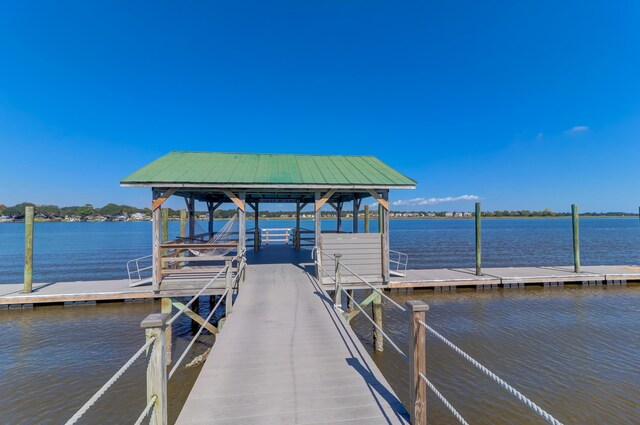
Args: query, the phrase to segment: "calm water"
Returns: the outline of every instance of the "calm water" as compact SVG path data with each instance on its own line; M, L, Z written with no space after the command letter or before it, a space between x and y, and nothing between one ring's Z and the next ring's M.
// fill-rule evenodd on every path
M428 314L429 323L567 424L640 424L640 308L640 287L588 287L562 287L440 293L419 290L407 295L392 295L399 300L421 298L432 306ZM111 303L88 307L45 307L27 311L0 311L0 422L10 424L61 424L145 342L139 323L146 315L159 310L159 303ZM150 223L36 223L35 238L35 281L125 278L125 260L150 253ZM430 378L472 424L542 423L501 389L438 342L428 340ZM485 266L570 264L572 259L570 219L495 219L483 221L483 258ZM391 221L391 246L410 255L410 268L473 266L473 222L469 220ZM640 226L637 219L581 219L582 264L640 264ZM132 423L145 403L144 365L140 361L87 414L85 423ZM22 278L23 228L21 224L0 224L0 283L19 282ZM407 369L402 360L388 347L376 360L402 399L406 401ZM170 383L170 417L175 418L200 368L182 368ZM385 308L385 328L404 349L407 323L390 305ZM431 423L455 423L435 398L428 399ZM190 327L186 318L176 327L175 353L180 353L190 337ZM361 339L370 347L371 327L362 317L352 322ZM191 357L201 353L212 341L212 336L204 336ZM292 226L291 221L267 221L262 227ZM170 233L177 232L177 223L171 222ZM325 220L323 228L332 228L333 223ZM351 222L344 220L343 227L348 230ZM203 302L205 314L209 306Z

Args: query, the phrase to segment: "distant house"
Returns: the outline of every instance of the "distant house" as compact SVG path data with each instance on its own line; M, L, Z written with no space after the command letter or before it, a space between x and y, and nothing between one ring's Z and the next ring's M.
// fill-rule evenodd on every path
M6 216L0 216L0 222L11 222L13 221L12 217Z
M149 220L150 218L149 216L143 213L137 212L136 213L132 213L130 216L130 220L135 220L140 221Z
M453 217L453 213L451 212L446 212L445 215L445 217Z

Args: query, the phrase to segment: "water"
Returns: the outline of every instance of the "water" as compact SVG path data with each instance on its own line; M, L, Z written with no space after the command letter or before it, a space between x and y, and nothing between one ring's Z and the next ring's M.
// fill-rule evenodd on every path
M561 288L537 288L439 293L418 290L408 295L393 295L398 301L419 298L430 303L429 323L567 424L628 424L640 422L640 331L640 290L639 286L587 288L568 286ZM147 314L159 311L159 303L108 303L90 307L43 307L28 311L0 311L0 410L3 424L55 424L64 422L145 342L139 323ZM124 265L128 259L149 254L151 226L145 223L36 223L35 236L34 281L43 281L127 278ZM428 374L434 383L472 424L543 423L500 388L434 339L428 339ZM493 219L483 221L483 265L488 266L571 264L571 225L569 219ZM474 227L472 220L391 220L391 247L410 254L410 267L473 267ZM640 227L637 219L581 219L582 264L640 264ZM145 403L144 366L140 360L89 412L84 423L132 423ZM0 223L0 284L22 281L23 225ZM406 402L407 368L387 343L384 354L372 353L399 396ZM170 418L175 418L200 368L181 368L170 384ZM390 306L385 306L384 326L401 348L405 348L407 321ZM429 415L432 423L456 423L437 400L429 396ZM174 357L185 347L191 334L186 317L175 327ZM359 316L352 323L364 343L371 349L371 325ZM188 361L205 350L214 337L203 336ZM293 221L277 220L261 222L263 227L290 227ZM170 237L178 231L178 223L170 222ZM322 222L323 228L332 229L334 221ZM349 231L351 222L344 219L343 228ZM312 228L312 222L303 222L303 227ZM205 315L209 307L203 302Z

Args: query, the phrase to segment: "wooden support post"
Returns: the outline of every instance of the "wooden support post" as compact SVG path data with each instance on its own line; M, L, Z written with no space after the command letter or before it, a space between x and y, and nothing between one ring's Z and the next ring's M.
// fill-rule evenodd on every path
M25 246L24 269L24 285L23 289L24 293L32 293L33 259L33 241L34 219L34 206L25 206Z
M208 228L209 238L212 238L214 233L215 208L212 201L208 201L207 203L208 219Z
M166 362L169 366L172 362L172 326L170 325L165 327L166 343ZM172 312L172 299L166 297L161 299L161 312L170 316Z
M239 237L238 244L238 252L246 248L246 215L245 208L238 208L238 233L239 231L238 239ZM238 197L243 206L245 204L246 192L239 192Z
M320 251L316 254L317 258L316 260L319 266L321 265L323 260L322 256L320 252L322 247L321 244L321 208L316 208L314 214L314 234L315 242L314 240L315 247ZM322 283L322 270L318 267L316 271L316 276L320 283ZM321 192L315 192L315 205L317 206L321 198Z
M381 330L383 326L383 317L382 298L380 294L372 290L373 293L375 293L372 304L372 314L374 322ZM384 338L381 332L375 327L373 329L373 337L374 347L375 351L380 352L384 352Z
M233 302L233 293L232 282L233 278L232 275L233 271L232 264L232 260L226 260L225 262L226 268L227 266L225 277L225 282L227 291L225 299L225 319L229 317L232 312Z
M342 201L338 201L336 205L336 229L337 233L341 233L342 229L342 215L343 203Z
M379 201L382 206L382 226L383 232L381 236L382 242L382 274L384 282L389 282L390 278L389 263L389 251L390 247L389 242L389 213L388 204L389 204L388 195L389 193L387 189L382 195L383 201ZM384 207L386 203L387 207Z
M352 228L352 233L359 233L359 213L360 201L354 193L353 207Z
M300 201L297 201L296 206L296 231L295 244L295 248L300 251L301 245L300 239L301 237L301 233L300 235L301 227L301 205Z
M341 254L335 254L335 280L334 301L334 305L337 309L342 310L341 295L342 290L341 287L341 267L340 269Z
M170 315L161 313L148 315L141 323L141 327L145 330L145 334L147 341L153 337L155 340L147 351L147 399L149 402L154 395L157 398L151 411L149 424L154 425L165 425L168 423L167 406L167 389L166 336L165 327Z
M179 234L182 238L186 236L186 229L187 213L186 209L181 209L180 212L180 229Z
M366 205L364 207L364 231L365 233L369 233L370 231L370 224L369 219L370 221L369 211L369 207L370 206Z
M475 261L476 265L476 276L482 276L481 265L481 206L480 202L476 202L475 205L475 251L476 257Z
M152 211L152 258L153 262L152 267L152 285L154 291L159 291L162 277L162 263L160 250L161 238L161 212L160 208L157 208ZM152 195L153 200L152 204L161 197L161 192L153 188Z
M168 214L169 212L167 208L161 208L162 231L162 242L167 242L168 240Z
M193 195L190 195L188 202L189 225L189 235L188 235L191 239L195 234L196 217L195 206L195 199Z
M580 273L581 268L580 261L580 253L579 230L579 221L578 204L572 204L572 217L573 239L574 268L575 273Z
M426 339L426 329L418 321L426 322L426 311L428 311L428 305L422 301L416 300L410 300L405 303L410 314L409 327L409 350L408 354L410 367L410 402L409 411L412 425L426 425L427 421L427 387L426 383L420 376L420 374L427 376Z
M381 204L379 204L378 207L378 215L377 219L378 225L378 233L382 233L381 234L384 232L383 225L383 208Z
M260 242L259 221L259 204L257 200L256 200L255 204L254 219L254 251L259 251L260 247Z

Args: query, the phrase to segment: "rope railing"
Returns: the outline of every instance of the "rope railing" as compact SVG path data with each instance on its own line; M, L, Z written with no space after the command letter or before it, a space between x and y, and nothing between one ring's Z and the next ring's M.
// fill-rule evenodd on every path
M170 371L166 380L170 380L173 375L179 366L186 356L188 352L194 344L196 340L199 336L217 309L221 304L230 289L228 287L220 297L218 301L215 305L211 310L209 314L204 320L197 332L194 336L177 361Z
M420 325L442 342L474 366L515 397L521 402L543 418L548 422L554 425L563 425L551 415L495 374L461 349L424 322L419 320Z
M427 378L423 373L419 373L419 378L423 380L436 396L447 408L452 414L461 424L465 425L469 425L468 423L454 407L450 403L438 390Z
M177 313L168 320L166 324L168 326L170 325L189 308L202 293L216 280L224 273L226 273L230 266L227 265L215 275L198 293L191 298L189 302L180 308Z
M143 420L148 416L152 408L157 400L157 396L153 395L150 399L148 403L137 419L134 425L141 425Z
M150 338L105 384L67 421L65 425L71 425L76 423L98 400L124 373L151 345L155 340L155 338Z

